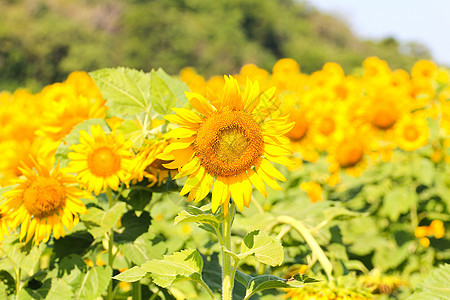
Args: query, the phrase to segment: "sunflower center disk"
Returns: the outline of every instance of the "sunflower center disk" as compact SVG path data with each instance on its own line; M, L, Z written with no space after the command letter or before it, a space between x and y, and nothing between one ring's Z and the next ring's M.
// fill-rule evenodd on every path
M409 126L405 129L404 134L404 136L407 141L414 141L419 137L419 133L417 129L413 126Z
M216 176L223 176L225 177L237 175L249 169L263 152L264 146L262 131L259 125L254 121L252 117L245 112L241 111L235 111L225 110L217 112L204 121L199 129L194 145L195 150L197 155L201 161L201 164L209 174Z
M341 167L346 168L355 166L362 158L363 156L363 150L361 146L356 144L352 145L348 145L342 145L338 150L337 155L337 159Z
M121 160L119 155L113 152L111 148L107 147L102 147L97 149L89 155L88 160L88 166L90 170L93 174L101 177L105 177L116 174L120 170L121 164Z
M382 107L375 111L375 113L372 120L372 124L376 127L383 130L386 130L390 128L395 124L397 120L397 116L395 112L387 107Z
M290 139L294 141L298 141L302 139L306 134L309 125L303 112L302 112L298 110L294 110L291 114L290 117L290 121L295 121L295 124L293 128L286 134Z
M46 217L52 215L64 205L66 196L65 188L59 181L54 178L37 177L33 183L25 190L23 197L24 201L24 205L28 212L35 217L40 218Z
M329 135L333 132L335 128L335 124L333 119L329 117L324 117L326 118L323 118L321 123L320 124L319 128L320 132L324 135Z

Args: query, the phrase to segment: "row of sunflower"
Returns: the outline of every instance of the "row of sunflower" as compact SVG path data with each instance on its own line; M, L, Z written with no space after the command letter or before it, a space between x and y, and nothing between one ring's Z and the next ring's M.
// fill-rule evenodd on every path
M242 224L269 222L277 212L290 206L290 213L313 210L310 216L323 218L302 237L313 250L299 249L297 236L282 230L277 233L289 253L294 254L288 261L292 264L306 264L311 277L327 275L324 282L302 289L289 290L286 296L295 299L371 299L374 292L392 294L405 283L399 276L388 280L393 288L385 289L383 280L373 281L373 272L389 272L408 260L402 249L423 246L410 256L419 259L432 255L430 266L447 258L446 254L431 253L430 238L445 239L444 221L448 220L448 205L445 194L446 180L433 173L444 184L436 185L427 178L414 181L417 191L437 189L437 194L418 193L420 200L407 202L408 212L386 200L390 195L374 200L366 194L376 181L384 180L392 187L394 177L365 177L364 170L383 170L387 166L402 165L417 154L447 174L450 124L450 81L448 72L429 61L419 61L409 73L403 70L392 71L384 61L372 57L364 61L362 68L353 75L345 75L338 64L328 62L321 70L309 75L301 73L298 63L288 58L278 61L270 73L253 65L246 65L234 76L214 76L207 81L190 68L183 69L179 77L187 86L158 70L148 74L123 68L101 70L91 73L73 72L65 82L46 86L38 95L20 91L0 94L0 147L7 158L0 162L0 186L3 186L0 213L0 239L12 234L7 242L19 246L33 239L44 258L42 247L54 247L56 256L47 254L51 262L48 267L64 273L61 263L64 255L56 252L70 244L65 230L87 235L93 241L79 252L67 251L85 260L84 268L93 267L98 277L97 296L105 292L107 298L132 293L117 284L100 285L117 270L131 269L146 262L134 251L145 245L151 259L182 249L184 244L194 244L213 259L215 250L226 257L233 246L223 233L216 232L221 249L188 235L180 245L178 233L167 236L174 212L166 211L172 205L162 198L155 204L155 194L170 195L176 190L190 202L209 204L207 217L194 216L192 209L188 212L194 222L208 218L206 232L194 234L210 240L211 222L232 222L235 206L240 213L235 216ZM349 220L337 220L343 214L359 225L375 220L378 238L386 232L383 222L404 223L406 218L412 225L407 230L419 238L416 242L393 246L405 257L383 269L378 257L393 245L354 250L358 243ZM366 273L368 284L352 280L346 285L334 280L329 264L333 264L334 276L340 276L336 263L350 267L353 262L338 248L361 259L360 272ZM167 287L153 268L132 278L148 284L147 295L158 295L157 286ZM333 237L323 238L319 245L308 236L334 227L341 228L344 240L336 243ZM40 286L35 289L16 272L14 293L42 290ZM354 176L362 192L347 202L346 194L355 184L346 174ZM268 251L278 250L276 241L252 231L250 237L256 236L267 243ZM77 282L70 282L71 296L87 295ZM156 255L150 249L163 237L167 248ZM252 250L259 262L273 266L281 264L282 259L259 260L257 250ZM192 295L192 289L170 290L172 295ZM289 287L285 280L278 278L274 287ZM370 210L374 215L371 221L359 214ZM152 274L156 286L145 280L144 274ZM256 269L257 263L245 261L246 267ZM331 262L322 256L320 246L326 250ZM338 204L346 211L335 214ZM213 286L205 276L203 286ZM370 262L364 261L370 253L375 253ZM236 273L222 274L223 281ZM254 186L262 197L252 195ZM288 273L286 265L277 272ZM162 217L168 222L151 222ZM248 224L243 231L256 229ZM62 284L52 277L52 285ZM149 239L148 233L160 234ZM275 168L273 163L288 167ZM401 183L406 186L412 184L407 180ZM319 257L320 265L312 258ZM210 296L216 291L207 289ZM262 208L258 202L266 201ZM266 190L266 185L276 191Z

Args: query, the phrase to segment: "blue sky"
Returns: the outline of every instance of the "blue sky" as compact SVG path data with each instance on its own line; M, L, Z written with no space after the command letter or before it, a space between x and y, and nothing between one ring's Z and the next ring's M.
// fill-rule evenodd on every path
M450 66L450 1L446 0L379 0L375 1L365 0L305 0L322 11L330 13L336 13L351 26L356 35L362 38L375 39L380 39L384 37L391 36L402 42L419 42L425 45L430 51L436 63Z

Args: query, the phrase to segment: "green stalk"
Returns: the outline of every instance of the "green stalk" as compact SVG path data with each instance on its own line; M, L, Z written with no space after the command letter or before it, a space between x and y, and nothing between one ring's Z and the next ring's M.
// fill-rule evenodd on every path
M232 279L232 269L231 256L222 249L222 300L232 300L232 293L234 281L233 283ZM235 210L235 205L236 204L232 203L229 210L228 215L224 219L222 224L223 240L224 246L227 250L232 251L231 246L231 228Z
M141 300L142 297L141 292L141 286L140 281L137 281L132 283L132 294L133 292L132 299L135 300Z
M309 246L313 253L316 257L323 268L327 276L329 282L331 282L335 279L332 275L332 264L328 259L324 252L319 245L312 235L310 230L306 228L302 222L293 218L289 216L279 216L276 220L277 222L272 225L281 224L285 224L290 226L296 230L304 239Z
M113 253L114 239L114 232L113 228L111 228L108 234L108 264L113 270L113 265L114 257ZM110 209L114 206L114 201L112 195L112 190L109 188L107 188L106 193L109 205L109 209ZM107 293L107 299L109 300L113 300L113 283L111 278L110 280Z

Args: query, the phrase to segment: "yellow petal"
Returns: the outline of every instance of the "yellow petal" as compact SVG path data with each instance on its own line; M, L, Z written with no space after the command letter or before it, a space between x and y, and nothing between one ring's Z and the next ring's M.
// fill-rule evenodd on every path
M283 190L278 184L275 179L274 179L269 175L263 171L259 165L255 165L255 169L260 178L264 181L267 185L276 190L281 191Z
M211 105L208 100L207 100L201 95L197 93L189 92L185 92L185 94L187 98L192 106L192 107L205 116L209 116L212 112L213 114L213 109Z
M262 159L260 160L260 164L261 168L265 171L265 173L269 174L275 178L281 181L286 181L286 179L283 175L283 174L278 171L267 159Z
M264 198L267 198L267 193L263 180L259 177L260 176L256 173L251 169L250 169L246 171L249 179L255 188L262 194Z
M243 211L244 203L244 199L242 183L242 175L241 177L240 174L235 177L230 177L230 183L229 187L233 201L236 205L236 206L241 212Z

